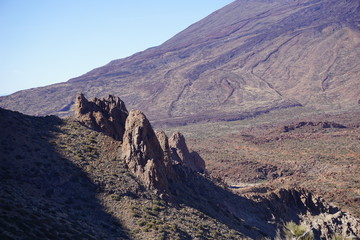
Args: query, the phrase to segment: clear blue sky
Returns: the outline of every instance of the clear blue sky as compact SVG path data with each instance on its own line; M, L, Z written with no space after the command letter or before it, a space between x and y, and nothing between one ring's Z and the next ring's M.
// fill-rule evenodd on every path
M16 91L66 81L71 78L81 75L95 68L106 64L112 60L129 56L135 53L160 44L167 40L177 33L216 10L232 2L234 0L184 0L174 1L156 0L152 1L136 0L0 0L0 60L0 95L10 94Z

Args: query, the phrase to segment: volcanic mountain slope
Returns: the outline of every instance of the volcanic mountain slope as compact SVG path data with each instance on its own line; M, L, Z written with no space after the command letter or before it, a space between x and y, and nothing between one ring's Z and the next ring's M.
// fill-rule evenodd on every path
M0 106L35 115L55 114L63 116L70 114L74 103L74 97L77 92L84 92L87 97L101 97L111 93L122 97L131 109L141 109L151 119L162 123L172 119L171 124L180 124L193 121L238 119L274 109L298 106L310 106L322 110L340 110L358 108L360 97L359 79L360 61L360 34L359 30L360 4L358 0L331 0L327 1L315 0L238 0L219 10L181 32L160 46L143 51L125 59L115 60L106 65L64 83L18 92L9 96L0 98Z
M1 135L1 154L0 165L1 176L0 193L1 197L0 206L0 239L189 239L199 235L206 236L210 239L239 239L244 235L213 218L192 207L184 204L171 205L160 199L141 184L127 168L124 161L118 161L117 156L121 142L116 141L98 132L93 131L73 120L61 120L55 117L36 118L0 109L0 120L3 127ZM240 226L235 218L223 215L224 219L233 224ZM204 184L212 189L222 189L209 184ZM189 191L190 187L183 186L185 190ZM198 181L189 182L189 186ZM183 195L184 202L188 195ZM197 193L192 196L197 198Z
M274 238L278 229L286 222L293 221L297 223L304 222L317 238L341 234L352 236L359 236L359 220L326 203L322 198L303 190L283 189L266 197L256 196L249 198L235 194L213 181L206 175L198 173L189 166L176 162L169 163L167 152L166 136L162 133L155 134L145 116L140 111L130 111L127 118L122 142L104 134L100 130L95 131L72 119L62 120L56 117L32 117L6 110L0 109L0 122L3 127L1 137L0 175L2 179L0 186L0 239L52 239L56 238L105 239L256 239ZM97 108L91 112L83 113L88 116L98 116L95 122L102 123L107 111L113 112L112 104L121 102L111 97L107 100L96 100L92 102L104 107L100 112ZM77 102L77 106L83 106Z

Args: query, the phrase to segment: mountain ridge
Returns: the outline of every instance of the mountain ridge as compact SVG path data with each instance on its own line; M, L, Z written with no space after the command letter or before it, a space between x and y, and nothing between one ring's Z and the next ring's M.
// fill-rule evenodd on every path
M262 239L266 238L283 239L290 234L284 230L287 223L300 224L318 239L330 238L336 236L359 237L359 219L327 203L323 198L303 189L280 189L263 194L259 191L255 191L253 196L241 195L232 191L223 183L205 174L200 173L185 161L185 153L189 153L184 140L181 136L176 137L179 144L167 142L165 133L155 134L145 116L138 110L130 111L126 121L123 141L115 140L106 128L102 129L97 128L79 115L101 115L95 121L102 123L107 114L126 109L121 100L112 96L107 99L95 99L92 103L78 95L76 119L61 119L55 116L41 117L28 116L0 108L0 120L4 133L0 135L1 145L0 170L2 178L0 192L3 197L0 202L0 237L6 239L29 237L34 238L141 239L191 239L195 238L218 239ZM167 166L170 147L176 149L178 159ZM124 121L120 115L112 114L114 122ZM164 199L163 192L157 190L163 190L173 197ZM162 169L154 166L154 162L163 165ZM169 182L162 182L164 176ZM84 111L89 107L91 112Z

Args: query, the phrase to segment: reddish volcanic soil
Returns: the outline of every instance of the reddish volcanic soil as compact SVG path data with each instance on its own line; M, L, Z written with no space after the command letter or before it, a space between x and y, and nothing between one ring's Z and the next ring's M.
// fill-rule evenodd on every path
M325 199L346 210L360 216L360 125L360 113L348 114L309 116L304 119L274 123L278 118L285 118L286 111L279 112L261 116L253 119L233 122L216 123L188 126L175 129L183 132L187 138L188 144L192 150L199 152L206 162L209 173L216 177L220 177L236 191L248 194L266 193L278 188L295 187L301 187L322 195Z

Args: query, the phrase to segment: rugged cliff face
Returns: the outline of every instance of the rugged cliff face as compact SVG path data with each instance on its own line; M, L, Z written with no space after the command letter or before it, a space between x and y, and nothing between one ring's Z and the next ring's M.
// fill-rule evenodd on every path
M279 191L271 193L270 195L266 197L262 203L265 206L269 208L275 218L274 221L296 221L296 217L298 222L303 221L308 227L308 229L312 229L316 239L327 238L335 232L344 238L344 236L351 236L355 237L360 235L360 224L358 220L352 216L329 204L322 198L302 189L280 189Z
M170 196L169 183L180 179L173 168L174 164L185 167L197 172L205 172L205 162L197 153L189 153L184 136L180 133L174 133L170 139L170 144L166 134L162 131L154 131L149 121L143 113L138 110L127 112L124 102L119 97L110 96L106 99L96 99L89 101L85 98L83 94L78 94L76 98L75 107L75 119L86 126L95 130L100 131L118 141L122 141L121 153L121 157L125 162L130 170L144 186L157 192L160 197L165 198Z
M170 200L174 202L184 202L200 209L203 202L193 203L190 199L200 195L208 201L219 206L230 214L238 218L243 218L247 215L237 209L242 205L247 206L248 212L257 215L261 212L263 216L258 219L251 221L253 225L271 232L271 225L262 222L266 219L276 225L281 225L291 221L305 224L309 230L319 239L339 232L344 236L356 236L360 234L358 229L359 223L357 219L328 204L324 199L302 189L281 189L270 194L250 196L258 203L250 207L252 200L239 198L224 191L221 195L219 189L196 174L205 172L205 161L195 152L190 153L183 135L179 132L173 133L169 139L163 131L154 131L149 121L142 112L136 110L129 112L125 120L124 132L119 156L140 183L158 195L161 199ZM324 123L319 124L307 123L296 125L294 129L301 127L342 127L342 125ZM82 101L77 101L80 109L89 109L89 102L81 94L77 97ZM77 119L88 119L90 111L78 110ZM107 112L108 105L98 101L96 112ZM118 119L114 118L113 122L124 124L122 118ZM90 125L85 120L81 122L96 129L99 125ZM211 215L215 209L211 208L203 209ZM223 221L232 221L230 218ZM122 102L117 97L117 102ZM124 103L122 109L126 109ZM280 235L285 233L278 231Z
M192 152L190 153L186 144L185 138L180 132L176 132L174 133L173 133L169 140L169 144L171 152L171 156L173 160L174 161L183 165L195 171L200 172L205 172L205 162L196 152Z
M185 141L180 133L175 133L170 142L177 139L172 147L180 147L174 151L179 154L177 160L171 158L169 141L163 131L155 132L143 113L131 110L125 122L125 130L122 142L104 134L101 130L95 131L81 122L70 119L62 120L56 117L32 117L6 110L0 109L0 125L5 126L0 137L0 170L2 181L0 181L0 238L14 238L55 239L59 238L116 239L193 239L201 237L208 239L252 239L275 238L278 231L289 221L305 224L308 230L313 232L317 238L331 238L337 235L359 237L359 220L328 204L321 198L304 190L284 189L263 195L242 195L232 192L224 185L218 183L206 174L200 174L184 163L180 156L184 158L187 154Z
M161 193L167 193L169 188L167 179L167 175L163 150L159 142L155 133L146 117L139 111L131 111L126 121L124 138L122 148L122 156L129 168L142 183L147 187Z
M171 182L178 181L179 179L179 177L174 170L173 165L177 164L171 155L171 149L170 151L169 141L167 136L164 131L159 130L155 130L155 133L162 149L163 150L164 162L168 179L170 183Z
M101 131L117 140L122 140L125 129L125 122L128 115L128 112L123 101L118 97L113 97L111 94L106 100L105 98L99 99L95 98L91 101L88 101L83 94L78 94L76 97L74 112L75 119L87 126L97 131Z

